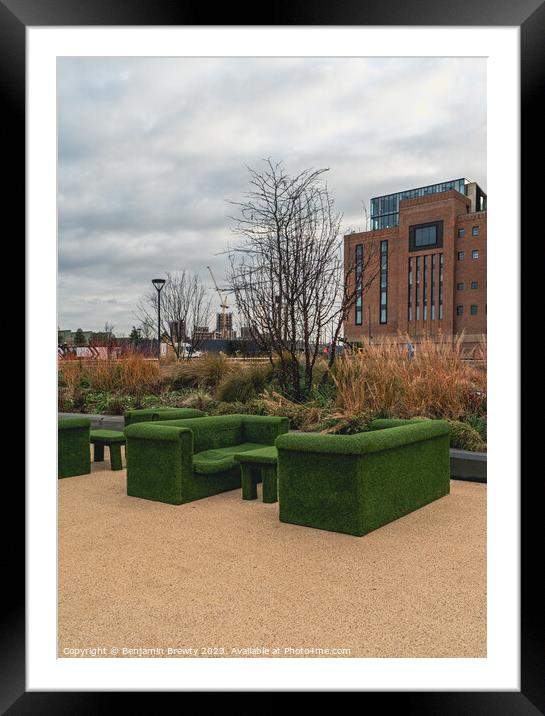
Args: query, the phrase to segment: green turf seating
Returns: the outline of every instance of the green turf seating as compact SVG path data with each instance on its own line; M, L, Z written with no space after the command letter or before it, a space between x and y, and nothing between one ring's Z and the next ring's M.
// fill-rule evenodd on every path
M449 425L446 421L430 420L390 427L386 424L376 424L374 430L353 435L339 435L306 433L281 435L275 442L278 452L279 518L284 522L360 536L450 493Z
M90 473L91 468L90 459L90 420L85 418L63 418L58 420L58 478L63 478L81 475Z
M179 408L159 407L157 408L147 409L129 410L124 413L124 426L126 427L133 424L143 422L171 420L177 420L191 418L203 417L207 415L206 413L197 409L187 408Z
M100 462L104 460L104 446L109 447L110 459L110 466L112 470L122 470L122 465L121 446L125 444L125 438L123 432L104 429L102 430L92 430L90 434L90 442L94 447L94 462Z
M241 465L242 497L246 500L252 500L257 498L257 483L261 481L263 484L262 494L264 503L272 503L277 502L277 449L275 445L237 453L235 458Z
M181 504L241 487L241 467L234 457L236 453L273 445L277 436L288 431L289 423L287 418L236 414L175 421L158 421L130 425L124 430L127 443L127 494L133 496L175 504Z

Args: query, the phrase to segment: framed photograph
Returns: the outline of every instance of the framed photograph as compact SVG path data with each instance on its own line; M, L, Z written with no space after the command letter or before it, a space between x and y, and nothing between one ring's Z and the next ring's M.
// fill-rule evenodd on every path
M541 635L526 595L535 589L529 558L537 521L520 514L531 498L521 491L519 373L521 227L535 215L535 183L520 193L520 165L528 173L537 161L535 125L543 70L543 4L455 7L431 2L414 6L279 8L272 22L219 11L210 25L200 9L153 3L0 0L1 84L12 160L7 204L25 216L27 307L27 409L26 482L7 478L6 513L20 516L6 540L7 596L1 650L2 710L9 713L99 711L114 692L197 691L363 691L427 713L545 713Z

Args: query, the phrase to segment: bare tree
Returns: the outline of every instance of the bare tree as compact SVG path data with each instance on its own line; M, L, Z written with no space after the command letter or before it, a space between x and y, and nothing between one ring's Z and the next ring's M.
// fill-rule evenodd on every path
M165 283L161 293L161 335L167 338L168 343L172 348L178 360L190 357L187 348L188 341L193 351L197 350L202 341L202 336L195 332L195 327L208 325L210 318L210 301L207 296L206 288L197 274L191 274L185 270L179 272L167 273ZM153 335L153 327L157 325L157 291L152 287L149 292L141 298L137 306L136 315L142 325L144 334Z
M372 271L374 251L369 248L357 267L353 257L343 257L343 240L340 231L341 215L334 210L334 203L322 176L328 169L306 170L293 177L287 175L281 163L274 163L268 158L263 173L249 168L251 188L242 202L232 202L238 209L234 230L240 241L229 250L229 283L239 311L253 338L268 355L271 362L278 361L280 366L279 378L297 399L302 396L300 362L304 365L303 384L306 390L311 388L314 366L328 331L332 338L330 365L334 362L337 342L344 322L358 297L374 280L379 266Z

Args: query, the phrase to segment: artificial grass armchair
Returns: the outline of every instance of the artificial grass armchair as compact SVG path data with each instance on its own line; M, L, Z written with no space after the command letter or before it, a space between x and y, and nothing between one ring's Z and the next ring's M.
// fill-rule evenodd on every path
M278 453L279 518L284 522L361 536L450 493L449 424L445 421L431 420L394 427L376 425L372 431L352 435L294 434L282 435L276 441Z
M178 505L241 487L241 470L233 455L238 453L273 445L277 436L288 431L289 423L287 418L235 414L231 415L172 421L160 421L131 425L125 429L127 470L127 495Z
M63 478L81 475L90 473L91 469L90 448L90 420L85 418L64 418L58 420L58 478Z
M189 408L179 408L159 407L158 408L131 410L125 411L124 416L124 426L126 427L134 423L169 420L179 420L189 418L205 417L207 414L201 410Z

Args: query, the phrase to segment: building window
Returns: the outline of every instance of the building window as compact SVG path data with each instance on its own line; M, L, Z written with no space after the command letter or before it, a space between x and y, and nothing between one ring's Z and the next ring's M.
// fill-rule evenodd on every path
M363 321L363 288L362 284L363 264L363 244L358 244L355 248L355 281L356 289L355 312L355 325L362 325Z
M415 228L415 238L414 242L416 247L422 247L435 246L437 242L437 227L434 225L431 226Z
M421 258L419 255L416 259L416 275L415 298L416 311L415 320L419 321L420 317L420 284L421 262Z
M472 259L478 259L479 257L479 250L475 249L473 250L472 251Z
M383 240L380 244L380 319L379 317L380 324L387 324L387 294L388 272L388 240Z
M461 283L457 283L456 287L458 291L459 290L464 290L464 284L462 281Z
M478 289L478 282L476 281L472 281L471 284L471 289Z
M399 201L450 190L455 190L465 196L465 179L458 179L450 181L404 191L394 194L371 198L371 226L372 230L380 229L398 225L399 221Z
M458 316L462 316L463 314L463 305L457 305L456 308L456 315Z
M423 276L423 320L427 320L427 294L428 274L428 270L429 256L425 255L423 258L424 267Z
M431 320L435 320L435 282L436 260L436 254L433 254L431 258L431 289L430 293L431 299Z
M412 295L413 273L413 258L409 256L408 271L408 321L412 321Z
M458 231L458 237L461 238L465 236L465 228L459 228Z
M478 306L476 305L471 305L470 310L471 315L477 315L478 311Z
M463 251L459 251L461 252L458 252L457 257L458 261L463 261L465 255Z
M429 247L441 247L443 244L443 221L437 221L424 224L409 226L409 251L417 251Z
M443 254L440 254L439 259L439 320L443 320L443 289L444 267L444 259Z
M479 227L477 226L473 226L472 229L472 235L474 236L478 236L479 234Z

